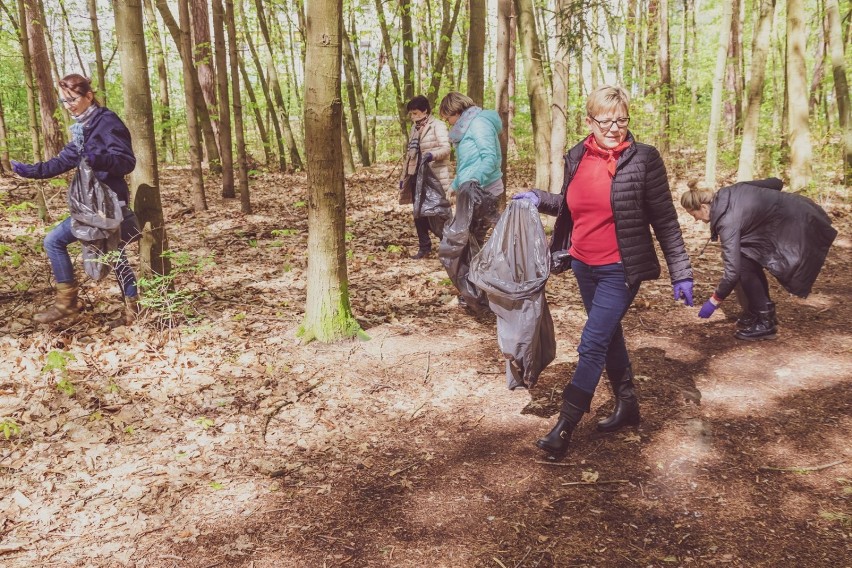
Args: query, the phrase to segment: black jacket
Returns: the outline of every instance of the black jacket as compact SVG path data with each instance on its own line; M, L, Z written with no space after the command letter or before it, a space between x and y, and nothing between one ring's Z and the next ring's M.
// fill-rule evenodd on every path
M807 297L822 267L830 247L837 234L824 210L804 196L780 191L783 185L780 179L772 178L765 180L742 182L719 189L710 206L711 238L720 240L725 271L715 293L722 300L729 294L739 279L741 255L758 263L775 276L788 292L803 297Z
M694 278L669 188L666 169L659 152L652 146L635 142L630 132L627 139L632 142L620 155L612 182L611 201L614 218L617 242L628 284L633 286L642 281L660 278L661 270L651 233L652 227L666 260L672 282ZM535 190L540 199L539 211L557 216L550 247L551 253L568 250L571 245L573 222L566 200L566 191L586 151L582 141L565 154L565 175L561 195Z

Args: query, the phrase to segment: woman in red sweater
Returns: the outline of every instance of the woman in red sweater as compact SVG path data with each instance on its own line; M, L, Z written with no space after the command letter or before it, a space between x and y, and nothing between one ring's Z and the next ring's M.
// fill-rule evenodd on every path
M598 430L608 432L639 423L640 417L632 370L622 331L621 320L632 302L642 281L659 278L661 271L651 232L652 228L666 260L673 285L674 300L683 299L685 305L692 306L692 270L684 245L663 162L655 147L636 142L629 129L629 96L621 87L601 86L589 95L586 106L590 135L566 154L564 183L561 196L537 189L513 196L531 200L540 211L557 217L550 249L554 260L554 273L572 268L588 317L580 339L578 364L571 381L565 386L559 420L551 432L536 442L538 447L552 454L564 455L568 448L572 432L584 414L590 411L590 402L605 368L615 399L615 413L597 423Z

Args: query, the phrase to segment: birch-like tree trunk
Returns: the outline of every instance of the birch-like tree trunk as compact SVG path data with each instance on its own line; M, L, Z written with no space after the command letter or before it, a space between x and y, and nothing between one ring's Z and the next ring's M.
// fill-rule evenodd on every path
M240 193L241 211L247 214L252 212L249 189L248 176L248 171L242 99L240 87L240 67L238 51L239 46L237 40L234 4L233 0L225 0L225 18L229 50L228 57L230 71L234 122L234 131L236 147L236 180ZM268 153L268 140L265 140L265 149ZM222 0L214 0L214 3L218 3Z
M808 88L805 56L807 33L803 0L788 0L787 5L787 93L789 121L790 173L790 185L792 191L800 191L810 183L812 153L807 102L808 98Z
M369 166L371 162L369 154L369 149L366 142L366 134L364 129L362 129L362 120L356 90L356 82L360 82L360 77L354 64L348 33L344 30L342 40L343 62L346 84L346 88L353 128L355 143L359 156L362 165Z
M844 181L847 186L852 184L852 109L850 109L850 100L844 55L844 47L841 26L840 14L837 0L826 0L826 13L828 25L828 39L834 84L834 89L837 102L837 108L839 116L839 124L843 135L844 147Z
M725 100L725 114L731 139L735 139L741 133L742 119L742 93L741 42L741 38L739 12L741 4L740 0L733 0L731 26L731 32L727 63L727 90L729 95L733 95L733 100L729 99Z
M658 55L660 79L660 99L662 104L661 121L658 140L658 149L663 157L668 157L670 150L669 132L670 124L670 115L673 104L673 87L671 77L670 48L669 19L669 5L668 0L659 0L659 50Z
M143 273L169 274L170 261L161 254L168 249L168 244L161 201L157 154L157 144L154 131L152 102L143 20L142 0L123 0L114 3L115 24L121 70L125 121L131 134L133 149L136 159L136 166L129 178L131 202L144 233L139 245Z
M3 172L10 172L12 171L10 159L5 111L0 100L0 166Z
M39 5L36 1L25 5L26 15L26 23L30 44L31 62L38 86L42 138L44 142L43 155L44 160L57 156L64 146L64 136L57 120L57 92L54 86L51 71L52 67L45 42L44 16L38 11Z
M342 0L311 0L307 5L307 47L305 71L305 118L308 194L308 243L307 296L304 319L298 333L306 342L315 339L328 342L357 334L361 330L352 313L349 302L345 239L346 200L340 139L340 131L342 126L341 73Z
M512 64L510 53L512 41L512 30L514 26L513 9L513 0L497 0L497 30L495 94L496 102L496 109L501 118L503 127L499 135L501 149L503 178L504 186L508 183L506 176L509 139L510 113L510 97L509 93L510 77L510 71Z
M378 20L381 32L383 49L391 76L393 86L396 97L397 114L402 136L401 141L407 141L408 133L405 106L406 102L403 98L404 96L402 82L400 79L393 53L394 49L392 43L382 0L375 0Z
M149 47L154 59L158 78L158 97L161 134L158 158L165 163L167 150L171 149L171 159L175 161L175 150L172 137L171 116L168 74L163 49L162 39L154 11L152 0L144 0L143 5L144 14L148 24L148 32L152 38Z
M274 158L271 149L271 145L268 134L252 84L245 68L244 62L238 54L238 62L239 72L245 85L246 94L249 98L250 106L254 115L258 132L263 148L265 159L264 163L268 166L272 166ZM228 0L226 0L226 11L227 5Z
M215 69L215 75L217 86L217 98L219 122L219 128L218 132L220 153L222 158L222 198L235 198L235 188L231 124L230 115L231 109L228 82L228 60L225 40L224 21L224 9L221 0L212 0L212 11Z
M570 60L571 56L566 35L570 29L570 0L557 0L555 17L556 35L564 40L558 42L553 63L553 99L551 109L552 116L550 158L550 185L549 190L552 194L561 192L564 175L564 162L563 157L567 135L567 128Z
M732 11L732 0L722 0L722 15L720 25L720 35L718 44L711 102L710 121L707 140L704 183L707 188L716 188L716 172L718 149L718 138L721 120L726 65L730 38Z
M107 103L107 95L105 81L105 69L100 32L100 28L98 20L98 13L97 0L87 0L87 4L91 26L92 36L92 44L96 62L97 84L97 90L99 95L99 99L105 106Z
M750 80L748 86L737 175L737 181L746 181L754 179L755 175L754 169L760 116L760 109L762 102L767 61L770 45L770 41L775 8L775 0L760 0L759 15L755 26L750 75Z
M524 59L524 66L531 114L536 160L536 188L550 189L550 143L551 135L550 104L542 67L538 36L536 28L533 4L532 0L515 0L515 7L518 18L517 23L518 37Z
M475 101L477 105L484 106L484 93L485 77L484 62L486 43L486 0L469 0L468 10L469 18L469 23L467 53L467 95Z
M430 85L426 96L430 102L431 106L435 106L441 83L444 72L448 64L448 55L452 41L453 31L456 27L461 4L461 0L456 0L451 10L449 1L443 2L444 9L441 30L441 34L435 58L435 64Z
M195 212L206 210L207 206L203 180L200 132L198 122L196 102L197 96L195 82L190 78L195 75L193 67L192 57L188 56L192 50L190 34L190 20L188 0L178 0L180 27L179 39L183 54L182 61L185 80L184 85L189 152L191 171L191 196Z

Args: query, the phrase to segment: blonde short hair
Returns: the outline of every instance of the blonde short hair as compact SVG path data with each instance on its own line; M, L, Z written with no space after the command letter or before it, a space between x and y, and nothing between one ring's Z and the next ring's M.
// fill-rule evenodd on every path
M626 90L618 86L606 85L602 85L593 90L589 95L586 102L587 115L593 118L597 115L622 108L629 116L629 105L630 99Z
M688 212L696 211L700 209L702 204L710 204L716 195L712 190L692 188L682 194L680 200L682 207Z
M469 108L475 106L475 101L469 97L459 92L450 92L441 101L439 109L440 116L445 118L450 116L459 115Z

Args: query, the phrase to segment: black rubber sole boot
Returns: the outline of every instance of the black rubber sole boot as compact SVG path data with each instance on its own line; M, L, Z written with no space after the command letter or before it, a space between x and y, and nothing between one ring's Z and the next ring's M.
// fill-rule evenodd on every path
M747 341L754 341L771 340L776 338L777 328L774 306L771 302L766 305L770 309L762 310L757 312L758 317L756 322L749 328L740 330L735 333L735 338Z
M540 449L545 451L556 459L561 459L567 452L570 446L571 437L574 430L582 418L583 414L589 412L592 395L569 384L564 393L561 408L557 422L553 429L545 436L536 441L536 446Z
M615 409L609 417L598 421L596 429L600 432L613 432L627 426L637 426L640 422L640 414L638 400L635 391L632 368L620 371L607 372L615 400Z

